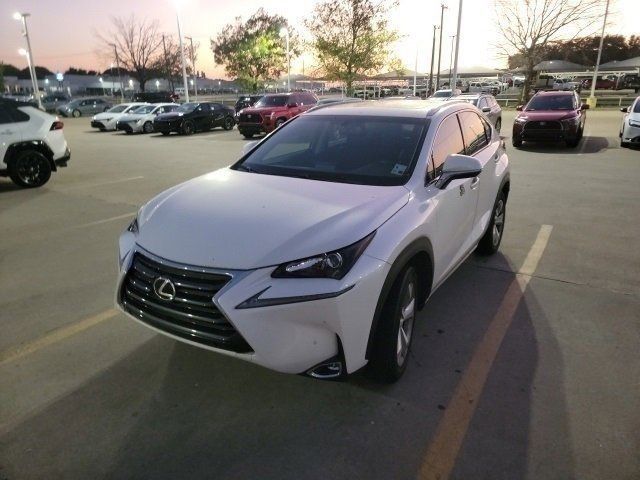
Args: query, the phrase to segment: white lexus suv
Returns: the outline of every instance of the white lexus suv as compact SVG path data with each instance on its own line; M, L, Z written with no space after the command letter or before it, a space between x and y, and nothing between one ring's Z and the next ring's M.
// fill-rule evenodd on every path
M136 321L178 340L246 360L281 372L304 373L317 378L338 378L368 365L378 381L395 382L406 369L416 315L439 285L476 249L485 255L496 252L502 239L509 188L509 164L503 142L488 120L474 106L464 102L392 101L339 104L320 107L291 120L246 151L237 163L168 189L142 207L119 241L120 272L116 295L118 306Z
M118 120L127 114L133 113L136 109L149 104L137 102L139 103L119 104L112 107L108 110L102 113L99 113L93 116L91 122L91 127L99 129L101 131L116 130L116 127Z
M63 133L63 122L56 117L42 111L26 103L0 99L0 176L9 176L13 182L19 186L28 188L39 187L48 182L52 172L56 171L58 167L66 167L70 157L70 151Z

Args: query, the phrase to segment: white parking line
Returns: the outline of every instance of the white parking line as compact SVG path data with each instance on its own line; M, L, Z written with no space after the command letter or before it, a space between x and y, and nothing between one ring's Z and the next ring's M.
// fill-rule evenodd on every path
M125 218L134 216L137 212L130 212L132 213L128 213L121 215L105 219L87 223L76 226L72 228L81 228L98 225Z
M59 191L65 191L74 189L85 188L91 188L106 185L108 185L136 180L144 178L143 176L138 176L134 177L130 177L122 179L115 180L89 184L73 185Z

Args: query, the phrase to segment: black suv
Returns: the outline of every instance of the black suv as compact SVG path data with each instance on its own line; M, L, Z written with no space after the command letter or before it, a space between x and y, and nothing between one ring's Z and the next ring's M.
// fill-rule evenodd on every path
M170 103L174 102L179 99L178 95L170 92L164 91L158 92L140 92L133 95L132 100L134 102L159 103Z
M191 102L180 105L174 112L161 114L156 117L154 123L154 131L162 133L162 135L168 135L172 132L176 132L180 134L189 135L197 131L207 131L219 126L227 130L233 129L235 122L234 109L218 103L204 102Z
M252 95L246 96L239 97L235 104L235 111L237 115L242 109L247 108L252 106L264 96L261 95Z

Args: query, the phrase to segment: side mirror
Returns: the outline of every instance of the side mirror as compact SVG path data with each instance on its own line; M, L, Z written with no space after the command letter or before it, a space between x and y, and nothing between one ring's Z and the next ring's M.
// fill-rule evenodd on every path
M523 107L524 109L523 105L519 105L517 106L516 107L516 111L523 111Z
M482 110L483 113L489 113L491 110L491 108L489 107L483 107Z
M258 140L252 140L254 141L249 141L244 144L241 151L241 156L244 156L252 150L259 142Z
M619 109L621 110L620 111L623 113L628 113L628 107L623 107Z
M294 102L287 104L287 108L296 108L298 105Z
M464 155L456 154L450 154L445 160L443 167L442 173L437 181L436 180L435 186L440 189L445 189L451 181L458 179L472 178L478 176L482 170L482 164L476 158Z
M583 110L587 110L591 107L589 105L585 103L586 104L581 104L581 105L580 109Z

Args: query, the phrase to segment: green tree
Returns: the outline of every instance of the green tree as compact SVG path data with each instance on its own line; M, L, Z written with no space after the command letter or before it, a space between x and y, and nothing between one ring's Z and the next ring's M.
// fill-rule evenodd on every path
M392 58L391 50L392 44L400 38L398 32L388 27L387 12L397 5L396 1L389 2L369 0L326 0L316 6L312 14L304 23L312 35L311 45L319 62L320 68L328 79L344 81L350 95L353 91L353 82L365 75L377 73L384 67L397 68L398 61Z
M270 15L260 8L244 23L240 17L235 18L235 23L227 24L215 40L211 40L211 46L216 64L224 66L228 76L236 78L245 87L255 92L266 81L278 78L287 67L287 60L285 39L280 37L280 30L284 27L288 28L290 41L290 53L292 58L300 54L299 41L296 32L292 30L283 16L277 15Z

